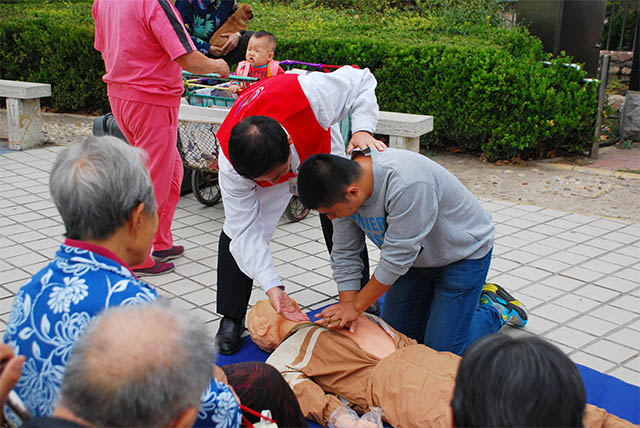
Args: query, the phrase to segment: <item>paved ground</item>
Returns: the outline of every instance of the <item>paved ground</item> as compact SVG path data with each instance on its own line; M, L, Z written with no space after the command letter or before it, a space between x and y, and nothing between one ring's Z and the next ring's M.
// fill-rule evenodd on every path
M542 207L640 222L640 143L632 149L620 149L613 146L603 149L597 162L589 164L587 159L581 159L582 166L565 159L555 159L525 164L495 164L482 162L475 158L467 155L438 154L432 158L455 174L476 196L510 201ZM619 169L639 171L639 173L620 172Z
M510 289L530 308L530 321L524 331L546 337L566 352L575 361L640 386L640 227L638 215L639 179L625 178L532 166L528 167L499 166L440 155L436 160L442 162L465 182L490 212L496 224L497 233L490 279ZM62 239L63 227L48 192L48 173L60 146L50 145L23 152L0 153L0 333L5 329L14 294L24 282L51 258ZM212 332L217 331L220 316L215 312L217 240L224 220L223 206L205 207L189 195L181 198L174 225L176 240L187 247L186 256L178 261L176 272L150 280L174 305L193 311L207 322ZM335 301L336 292L317 216L312 215L297 224L281 221L271 246L279 272L292 296L308 310ZM602 181L601 186L614 186L596 198L586 190L582 193L576 191L591 177ZM598 201L619 191L622 210L607 208L608 200L600 206ZM78 135L90 134L89 120L74 118L82 127ZM536 187L529 178L541 175L548 186ZM250 303L266 296L256 288ZM545 188L555 197L535 198ZM378 250L370 246L371 259L376 262ZM522 182L517 185L506 185L513 177Z

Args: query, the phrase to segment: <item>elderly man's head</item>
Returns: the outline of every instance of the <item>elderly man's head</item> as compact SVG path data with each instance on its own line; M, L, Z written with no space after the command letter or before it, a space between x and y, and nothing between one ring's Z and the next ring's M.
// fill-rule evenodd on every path
M72 414L94 426L129 427L142 427L191 426L197 417L201 396L212 379L215 354L212 340L202 322L156 302L149 304L109 309L93 321L77 342L67 363L61 390L60 406L69 410Z
M59 153L53 166L49 181L52 198L64 222L67 238L85 241L102 241L112 237L129 222L135 236L126 236L126 242L134 247L130 253L139 253L146 255L157 227L156 204L152 184L144 162L145 154L142 150L128 145L115 137L89 137L84 143L67 148ZM143 262L134 257L133 264Z

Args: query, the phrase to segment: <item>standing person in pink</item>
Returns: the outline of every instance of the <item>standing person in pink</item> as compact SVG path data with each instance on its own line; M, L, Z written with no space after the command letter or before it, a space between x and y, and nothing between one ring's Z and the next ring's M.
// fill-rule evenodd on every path
M183 88L181 73L182 69L198 74L217 73L224 77L229 76L229 68L223 59L211 59L197 51L184 26L182 19L170 0L140 0L132 1L110 0L95 0L93 7L93 17L95 21L95 48L102 53L106 70L103 80L107 83L107 91L112 111L119 126L130 144L144 149L149 155L148 167L152 181L158 207L159 225L153 240L153 250L143 263L132 268L138 276L163 274L173 271L175 267L170 261L184 254L184 246L174 246L171 230L172 221L179 198L183 172L181 160L176 146L179 107Z

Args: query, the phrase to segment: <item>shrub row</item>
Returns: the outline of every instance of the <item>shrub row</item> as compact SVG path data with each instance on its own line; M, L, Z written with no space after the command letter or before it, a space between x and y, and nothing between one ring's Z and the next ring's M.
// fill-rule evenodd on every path
M315 8L319 6L350 12L381 14L381 15L394 14L398 12L412 12L441 19L450 28L455 28L461 24L476 23L483 23L488 20L496 23L502 20L503 4L495 0L362 0L263 0L273 5L283 3L297 7Z
M100 55L93 47L93 22L91 12L92 2L50 2L44 1L39 4L35 2L16 2L0 5L0 77L4 79L49 83L52 85L52 97L41 99L42 104L63 112L84 112L97 113L110 110L106 94L106 86L100 78L104 72L104 64Z
M277 58L331 64L354 64L372 69L379 83L377 93L382 110L434 115L434 131L425 138L425 143L456 147L469 152L484 153L489 159L536 158L555 151L580 152L589 147L595 121L596 85L582 83L586 73L563 65L569 59L559 58L544 66L541 43L522 29L506 31L481 22L458 26L446 26L439 17L405 13L355 16L321 7L311 8L252 2L256 18L250 22L250 29L267 29L275 34L278 40ZM90 1L72 2L26 2L0 5L0 77L9 79L52 83L53 97L41 101L59 111L80 111L100 113L109 109L105 86L100 79L105 70L100 55L93 48L93 26Z

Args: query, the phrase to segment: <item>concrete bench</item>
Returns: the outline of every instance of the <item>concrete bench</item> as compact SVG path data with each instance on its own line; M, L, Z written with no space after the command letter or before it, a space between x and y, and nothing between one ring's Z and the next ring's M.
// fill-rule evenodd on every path
M229 110L228 108L218 107L208 107L194 106L185 104L181 104L179 112L179 121L204 123L211 124L221 124L226 116Z
M9 142L9 148L15 150L23 150L40 144L42 140L42 121L40 109L40 98L51 96L51 85L49 84L4 80L0 80L0 97L6 97L8 122Z
M431 116L381 111L375 133L389 136L389 146L418 152L420 137L421 136L433 130L433 117ZM183 104L180 108L179 121L185 121L218 124L221 124L229 110L221 107L211 108L192 106Z
M380 111L379 118L376 129L376 134L389 135L389 146L393 148L398 148L412 151L419 152L420 137L425 134L433 130L433 116L421 115L403 113Z

